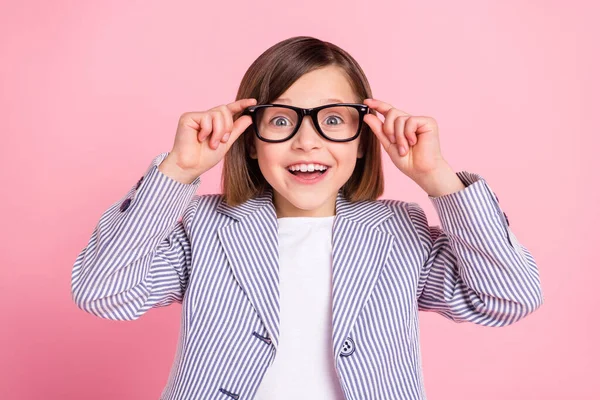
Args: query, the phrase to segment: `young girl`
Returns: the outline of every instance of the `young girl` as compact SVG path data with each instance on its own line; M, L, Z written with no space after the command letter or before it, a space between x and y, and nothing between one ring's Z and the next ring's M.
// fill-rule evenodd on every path
M490 185L477 173L453 171L441 155L437 123L432 117L412 116L372 97L370 86L359 64L346 52L333 44L308 37L293 37L270 47L251 65L242 80L235 102L202 112L184 113L180 118L172 151L158 155L137 183L102 215L88 244L78 256L72 271L72 298L81 309L100 317L118 320L135 320L151 308L182 302L182 324L175 360L161 399L426 399L420 353L418 311L434 311L451 320L498 327L512 324L536 310L543 302L537 266L530 252L517 241ZM417 203L377 199L384 192L380 143L396 167L426 191L440 217L441 226L429 226L424 212ZM195 195L203 174L223 159L223 194Z

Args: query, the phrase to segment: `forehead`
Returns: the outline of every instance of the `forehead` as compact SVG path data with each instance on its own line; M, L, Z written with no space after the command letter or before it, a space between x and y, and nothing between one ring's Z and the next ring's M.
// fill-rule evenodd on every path
M295 82L276 100L295 105L307 107L315 106L320 104L336 102L353 102L357 101L356 96L352 88L344 71L338 67L330 66L312 71L303 75Z

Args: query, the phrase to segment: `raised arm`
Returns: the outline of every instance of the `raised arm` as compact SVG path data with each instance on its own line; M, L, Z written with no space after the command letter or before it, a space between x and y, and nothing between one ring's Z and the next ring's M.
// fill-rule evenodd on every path
M157 167L169 153L161 153L152 162L146 173L127 194L103 213L86 246L77 257L72 270L71 283L72 298L80 309L100 317L115 320L135 320L151 308L169 305L173 302L181 302L187 286L191 261L191 247L187 232L187 228L195 213L198 197L194 195L200 183L200 176L189 184L179 182L162 173Z
M460 191L437 197L429 197L439 215L441 226L429 226L426 216L417 203L404 203L422 243L423 264L418 283L418 304L420 310L436 312L456 322L468 321L487 326L505 326L516 322L540 307L543 299L536 262L528 250L520 244L508 225L508 219L501 209L497 198L484 179L478 174L463 171L456 173L466 187Z

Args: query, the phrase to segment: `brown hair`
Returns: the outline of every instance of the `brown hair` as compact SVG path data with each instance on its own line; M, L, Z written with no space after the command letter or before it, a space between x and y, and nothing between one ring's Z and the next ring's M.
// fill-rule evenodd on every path
M258 104L269 103L281 95L299 78L310 71L328 66L338 66L344 71L351 86L357 97L357 102L362 103L364 99L372 97L371 89L363 70L352 56L334 44L306 36L295 36L277 43L262 53L247 70L240 84L236 99L255 98ZM222 189L225 203L234 207L262 193L271 186L262 175L257 161L249 156L249 150L253 144L255 134L251 124L237 141L236 140L224 157L224 163L222 171ZM368 125L364 123L359 139L365 155L358 159L352 175L342 187L342 195L351 201L375 200L383 194L384 183L380 144ZM242 114L234 115L234 121ZM374 109L369 112L375 114Z

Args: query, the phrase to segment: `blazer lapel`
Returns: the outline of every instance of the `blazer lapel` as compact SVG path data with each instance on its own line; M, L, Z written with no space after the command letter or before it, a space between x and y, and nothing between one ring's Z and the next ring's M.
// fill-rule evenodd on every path
M262 195L249 200L243 204L236 207L230 207L224 201L219 204L217 211L234 218L236 221L219 229L219 237L235 277L242 288L249 298L255 309L265 325L272 342L277 350L279 341L279 322L280 308L278 258L278 229L276 212L272 200L272 190Z
M351 203L342 196L340 191L336 201L336 216L333 227L332 248L333 253L332 290L332 310L333 348L336 365L344 342L362 309L369 298L378 279L394 241L393 236L377 229L378 225L387 218L393 215L392 211L382 203L369 201Z
M336 199L336 217L334 221L332 236L332 309L333 349L336 361L340 354L343 344L363 307L371 294L393 243L393 236L377 229L377 225L393 214L387 207L379 202L366 201L353 203L344 198L340 190ZM263 321L277 352L279 342L280 310L278 229L277 217L272 198L272 189L234 208L221 201L216 211L235 219L232 223L220 228L218 234L234 275Z

